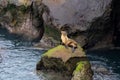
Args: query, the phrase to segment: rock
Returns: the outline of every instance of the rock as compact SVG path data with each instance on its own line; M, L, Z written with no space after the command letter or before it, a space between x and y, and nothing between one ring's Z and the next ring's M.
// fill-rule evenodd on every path
M92 77L93 75L91 69L90 63L88 61L85 61L77 63L77 66L73 73L74 77L73 75L72 80L93 80Z
M43 54L41 59L38 63L36 67L37 70L46 71L53 71L57 73L59 73L59 72L65 76L65 75L69 76L73 76L72 80L82 80L82 78L86 78L85 79L87 78L87 80L92 80L92 74L93 76L91 69L90 64L85 54L85 53L81 47L79 45L78 47L73 54L71 48L65 48L64 46L60 45L56 47L49 50ZM78 75L83 77L79 77L79 79L75 79L78 78Z
M113 0L112 4L112 8L111 17L113 25L111 26L115 29L112 30L114 30L113 37L113 42L115 47L120 47L120 35L119 37L120 33L120 14L119 16L120 12L120 8L119 10L120 5L120 1L118 0Z
M40 41L39 43L34 44L34 47L39 48L44 48L42 49L47 50L51 48L52 48L57 45L61 43L59 42L52 37L46 36L44 35Z
M39 2L33 2L31 5L27 6L23 5L17 6L16 5L11 3L7 4L7 6L2 9L0 14L1 18L0 16L0 23L2 26L3 27L7 29L10 33L15 34L20 34L18 35L23 36L24 39L34 41L38 41L42 38L44 31L44 24L43 24L44 22L42 16L44 10L42 9L44 9L43 7L44 5L40 3L42 2L37 3Z
M84 47L86 50L86 48L90 48L96 46L97 43L102 43L98 45L106 45L107 47L106 43L107 43L111 44L112 42L113 41L107 42L107 39L105 43L104 44L104 40L106 37L106 35L108 39L110 34L112 38L112 33L113 27L111 27L110 17L111 11L111 6L112 0L48 0L43 0L42 2L50 9L50 13L44 17L45 23L50 26L51 25L58 29L61 29L59 28L64 27L63 25L67 24L69 27L68 31L70 36L71 37L75 37L73 38L77 40L76 41L80 43L80 45ZM106 34L106 29L109 29L109 32L108 30Z
M7 6L8 3L12 4L10 3L17 5L18 6L23 5L27 6L31 5L32 1L37 1L41 2L41 0L0 0L0 5L5 6Z
M98 48L109 47L113 46L112 43L114 39L119 41L119 38L115 38L115 36L113 36L113 33L118 36L119 30L119 28L116 28L117 32L117 34L116 31L112 31L114 30L111 22L111 8L112 0L68 0L1 0L0 3L0 14L5 14L1 16L0 17L0 23L3 25L12 33L23 35L25 39L33 40L38 42L42 37L44 32L44 27L40 27L43 23L44 22L44 25L49 27L53 29L53 28L58 30L56 31L59 31L61 27L67 27L63 25L67 25L68 27L67 32L68 30L68 34L76 40L82 47L86 49L94 47L95 49ZM28 8L29 8L32 2L33 1L34 3L33 7L32 9L35 14L31 15L33 19L30 18L30 12ZM7 12L1 11L1 8L4 8L2 7L9 8L9 12L7 8ZM8 7L8 4L13 4L17 6L17 9L15 6L9 7L11 6ZM53 34L53 35L58 37L59 35L55 33L56 35ZM54 37L52 36L47 34L48 37ZM116 14L119 13L119 10L115 10L118 11ZM58 38L54 40L61 40ZM50 34L51 33L53 32L49 30ZM51 43L56 44L54 41ZM52 47L54 46L49 44L50 46ZM15 7L14 9L11 7ZM12 9L12 13L11 15L11 11ZM38 25L40 25L39 28L38 27ZM43 41L41 42L45 42L47 41ZM38 29L36 29L37 26ZM22 13L21 11L22 9Z
M56 46L60 44L60 33L57 29L47 26L45 26L45 31L44 35L40 41L40 42L34 45L35 47L42 48L46 49L47 47L47 50Z
M108 75L112 72L108 71L110 70L105 67L107 66L99 65L92 65L95 67L92 67L92 70L96 73L100 73L106 75Z
M74 31L77 30L84 31L88 29L90 26L92 21L93 22L94 20L95 19L103 15L103 14L106 10L109 5L110 5L111 1L112 0L99 0L101 1L96 0L92 1L94 0L73 0L75 1L71 0L53 0L47 1L49 0L45 0L41 1L50 9L50 17L54 18L53 19L53 22L51 23L61 25L67 24L71 24L70 26ZM74 28L71 27L75 26L74 27ZM56 27L58 27L57 25Z

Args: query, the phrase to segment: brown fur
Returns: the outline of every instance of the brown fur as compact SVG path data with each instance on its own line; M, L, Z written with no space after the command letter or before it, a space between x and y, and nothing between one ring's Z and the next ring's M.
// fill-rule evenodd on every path
M77 47L77 42L72 39L71 39L67 37L67 33L65 31L61 31L61 39L63 44L67 47L72 47L73 48L72 52L74 52L74 51Z

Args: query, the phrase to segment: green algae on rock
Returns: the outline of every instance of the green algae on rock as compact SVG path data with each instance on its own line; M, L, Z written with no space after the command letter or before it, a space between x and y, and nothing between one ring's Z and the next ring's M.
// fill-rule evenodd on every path
M64 61L62 62L65 62L69 60L69 58L78 57L86 57L85 53L81 47L79 45L78 47L73 54L71 48L68 48L68 49L61 45L58 46L49 50L44 54L43 53L43 58L45 56L49 57L53 57L60 58Z
M71 76L72 77L73 76L72 80L76 80L77 77L77 75L81 75L81 73L78 72L82 72L83 75L82 75L82 78L78 79L77 80L82 80L82 78L86 77L87 74L88 79L87 80L92 80L92 71L91 70L90 64L85 54L85 52L83 50L79 45L78 48L75 51L74 53L72 53L71 48L67 48L64 46L63 45L60 45L47 51L47 52L45 52L42 56L41 60L38 63L36 67L37 70L41 70L41 71L54 71L54 72L59 73L59 72L62 73L62 75L67 75L67 76ZM86 72L89 72L89 73L86 73ZM78 74L77 74L78 73Z
M73 75L72 80L92 80L92 77L93 73L91 69L91 67L89 61L81 61L77 63L77 66L73 73Z

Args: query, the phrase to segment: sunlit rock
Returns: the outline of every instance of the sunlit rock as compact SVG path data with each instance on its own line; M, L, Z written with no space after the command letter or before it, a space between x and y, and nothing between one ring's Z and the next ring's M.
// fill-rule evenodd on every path
M84 80L82 79L92 80L92 74L93 76L90 64L85 54L85 53L81 47L79 45L78 47L73 54L71 48L65 48L65 46L60 45L56 47L49 50L43 54L41 59L40 62L39 61L36 68L37 70L46 71L53 71L59 73L59 72L63 74L64 75L68 75L72 77L72 80Z

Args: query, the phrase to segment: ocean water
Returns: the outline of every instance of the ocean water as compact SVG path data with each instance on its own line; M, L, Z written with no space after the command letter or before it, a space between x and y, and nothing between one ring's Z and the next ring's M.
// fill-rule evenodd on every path
M20 41L17 37L9 35L9 34L3 32L3 31L4 30L0 31L0 80L61 80L61 79L65 80L64 77L60 77L59 75L61 74L54 75L56 74L50 73L52 74L48 76L51 77L55 77L51 79L47 77L47 74L38 73L36 70L36 65L39 60L40 60L41 56L44 51L42 50L37 49L31 46L31 43L29 42ZM113 50L103 49L105 50L101 50L89 51L88 50L87 55L90 61L92 68L92 69L94 72L93 80L120 80L120 50Z

